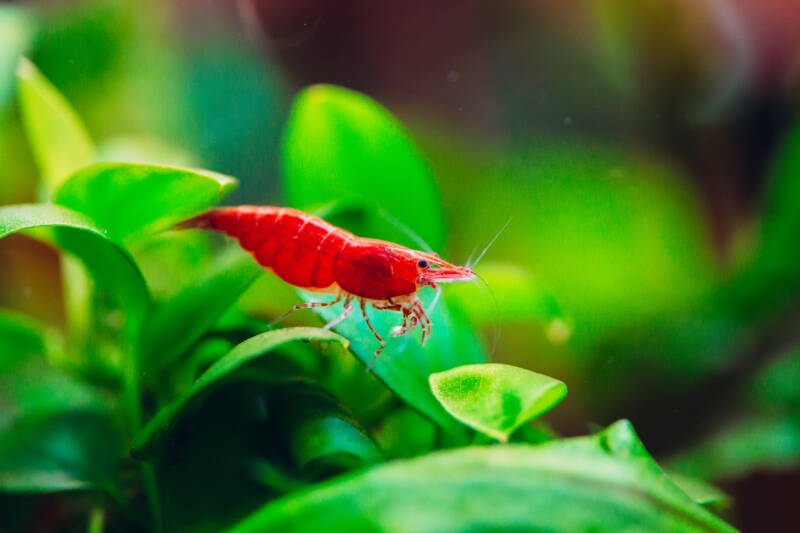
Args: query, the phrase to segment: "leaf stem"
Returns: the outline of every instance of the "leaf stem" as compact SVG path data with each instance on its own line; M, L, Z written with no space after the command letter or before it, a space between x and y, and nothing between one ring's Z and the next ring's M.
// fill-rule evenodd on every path
M124 386L123 397L130 437L129 442L142 426L141 385L139 362L139 350L131 348L126 350L124 368ZM162 519L159 498L159 489L157 480L152 464L141 462L139 466L141 477L149 508L154 531L160 532L162 528ZM137 332L140 327L130 328ZM130 335L129 338L137 338L137 335Z

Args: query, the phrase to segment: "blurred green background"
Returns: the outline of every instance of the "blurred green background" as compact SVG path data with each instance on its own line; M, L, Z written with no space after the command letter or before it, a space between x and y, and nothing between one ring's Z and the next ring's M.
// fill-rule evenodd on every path
M399 160L397 168L357 168L380 184L382 176L409 173L407 189L393 193L397 203L375 206L400 219L444 219L444 231L423 235L445 258L462 264L511 218L511 222L476 270L488 279L498 299L494 309L474 287L447 287L447 299L460 302L483 335L494 360L529 368L569 383L570 394L550 419L557 431L570 436L629 417L651 452L671 469L717 482L734 498L731 521L745 530L796 531L795 505L800 503L800 211L800 4L775 0L637 1L609 0L376 3L358 0L127 1L19 3L0 13L0 81L16 68L16 56L23 52L66 97L86 123L102 160L153 161L207 168L240 178L241 184L224 202L283 205L302 192L281 189L281 174L301 171L303 151L281 158L281 147L295 130L285 130L292 99L300 89L316 83L335 84L367 94L388 108L408 129L434 177L442 208L407 207L415 192L414 167ZM20 310L58 329L65 321L57 253L37 241L16 235L0 242L0 307ZM0 85L0 204L33 202L40 184L10 86ZM180 281L166 277L163 292ZM314 139L291 138L294 147Z

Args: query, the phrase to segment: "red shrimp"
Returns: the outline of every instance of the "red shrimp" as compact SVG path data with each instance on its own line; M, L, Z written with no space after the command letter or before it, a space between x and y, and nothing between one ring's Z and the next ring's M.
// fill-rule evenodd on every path
M352 301L357 300L368 327L380 344L373 358L372 363L385 347L386 341L373 327L366 312L367 304L379 310L402 312L402 324L391 331L390 336L401 336L411 331L419 324L422 331L422 343L431 333L431 323L416 292L428 286L439 291L438 283L472 281L477 277L470 268L456 266L442 260L436 254L419 251L386 241L358 237L321 219L291 208L266 206L238 206L211 210L179 224L177 228L196 228L217 230L238 239L241 246L253 255L260 265L273 271L286 282L306 290L336 295L331 302L309 302L296 305L278 320L299 309L327 307L344 300L344 312L325 326L328 330L343 320L353 311Z

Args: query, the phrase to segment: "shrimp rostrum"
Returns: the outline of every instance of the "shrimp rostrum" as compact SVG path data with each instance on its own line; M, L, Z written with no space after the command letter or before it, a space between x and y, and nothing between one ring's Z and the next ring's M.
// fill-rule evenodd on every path
M386 341L373 327L366 312L367 304L379 310L402 312L402 324L391 331L390 336L403 336L419 325L422 331L422 343L431 334L431 323L416 293L422 288L430 287L438 291L431 307L439 299L440 283L470 281L477 278L471 268L455 266L440 259L436 254L414 250L395 243L358 237L321 219L291 208L266 206L240 206L211 210L179 224L177 228L200 228L217 230L237 239L242 247L251 253L260 265L275 272L285 282L309 291L335 295L330 302L309 302L296 305L279 320L296 310L331 306L344 301L344 311L324 327L328 330L343 320L354 310L353 303L357 302L368 327L380 344L373 361L385 347Z

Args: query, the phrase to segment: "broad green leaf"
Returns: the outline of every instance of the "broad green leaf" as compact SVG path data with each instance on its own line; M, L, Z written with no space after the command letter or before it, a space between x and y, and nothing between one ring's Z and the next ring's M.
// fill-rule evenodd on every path
M108 232L110 238L122 242L149 232L157 231L208 208L237 185L236 179L208 171L132 163L99 163L80 170L69 177L56 192L54 202L83 213Z
M601 435L555 441L537 446L519 445L474 447L434 453L412 460L396 461L303 490L268 504L229 530L233 533L284 531L414 532L509 531L644 531L731 532L735 530L695 503L657 469L652 469L626 447L609 446L608 442L626 441L620 434L612 438L608 433L633 433L615 425Z
M159 411L156 415L134 439L131 452L137 457L144 458L152 456L165 444L178 422L210 393L225 383L232 373L244 365L263 356L284 344L298 340L335 341L346 347L348 341L333 333L315 328L287 328L261 334L244 341L215 363L199 377L192 387L172 403Z
M443 215L438 194L430 170L406 131L389 112L367 96L335 86L316 85L301 92L295 99L285 131L282 154L284 186L289 204L297 208L312 209L335 201L364 208L369 218L364 225L366 237L377 237L418 247L407 235L376 213L381 209L411 229L435 249L439 249L444 241Z
M70 255L82 261L94 281L94 292L98 300L112 304L124 310L113 328L114 342L110 347L123 351L121 364L125 383L124 398L130 426L138 426L139 406L138 382L139 378L139 362L136 342L146 313L150 307L150 295L141 273L125 249L112 242L84 215L63 207L49 204L33 204L29 205L16 205L0 208L0 238L22 230L45 227L53 228L53 240ZM97 338L97 330L81 349L98 348L105 339Z
M610 426L596 435L596 437L603 448L616 455L636 463L641 468L662 477L662 485L675 493L681 492L699 505L723 507L728 500L727 496L711 486L704 483L700 479L693 478L674 472L666 473L656 462L646 449L628 420L622 420Z
M102 231L89 220L86 216L63 207L46 204L26 204L0 207L0 238L19 231L40 227L53 227L57 229L57 241L63 249L82 260L92 275L99 288L112 299L116 299L129 313L126 324L135 329L142 319L149 306L149 294L141 273L126 251L109 240Z
M445 302L439 302L430 317L432 324L432 334L423 347L420 342L418 330L404 337L388 338L386 347L371 366L371 372L404 401L454 435L465 436L464 427L452 418L433 395L428 384L428 378L430 374L466 364L485 362L486 356L480 342L463 317L448 308ZM351 350L366 366L371 363L379 344L360 315L358 308L349 317L333 328L351 342ZM366 308L375 329L385 338L393 327L399 325L402 319L400 313ZM338 305L316 310L328 322L342 313L342 306ZM319 296L308 293L301 293L307 301L314 301ZM422 300L428 303L430 295L424 294Z
M28 10L17 6L3 5L0 8L0 113L4 112L6 104L13 91L14 75L21 57L28 45L33 35L34 26L31 14Z
M429 379L432 392L449 413L468 426L506 443L511 434L522 425L552 408L567 394L567 386L560 381L525 369L503 364L479 364L461 366L443 372L432 374Z
M297 469L313 478L324 477L381 461L383 456L372 441L334 397L316 385L304 382L295 382L277 386L269 392L268 407L273 414L276 433L283 441Z
M92 389L61 372L47 366L42 358L33 358L4 368L0 375L0 491L43 492L103 487L115 478L123 450L118 432L111 420L108 400Z
M663 474L663 471L648 452L635 432L631 423L626 420L620 420L593 436L601 448L608 452L636 463L639 467L652 473ZM594 445L592 441L575 439L570 442L583 446ZM671 486L671 490L676 487Z
M38 70L30 61L23 59L20 63L17 73L20 106L26 133L42 177L45 190L51 195L67 177L77 170L91 163L94 158L94 146L81 120L64 97Z
M96 163L115 163L119 162L187 168L197 168L201 163L201 159L196 154L185 149L168 143L156 136L144 135L127 135L111 138L100 143L97 148Z
M45 341L43 329L31 319L20 313L5 309L0 309L0 372L7 366L27 359L32 356L45 354Z
M149 317L144 327L141 345L144 368L160 368L173 362L215 324L230 306L234 304L242 293L260 276L263 270L250 256L237 249L232 249L230 253L220 255L209 268L207 273L186 287L175 296L159 305Z

